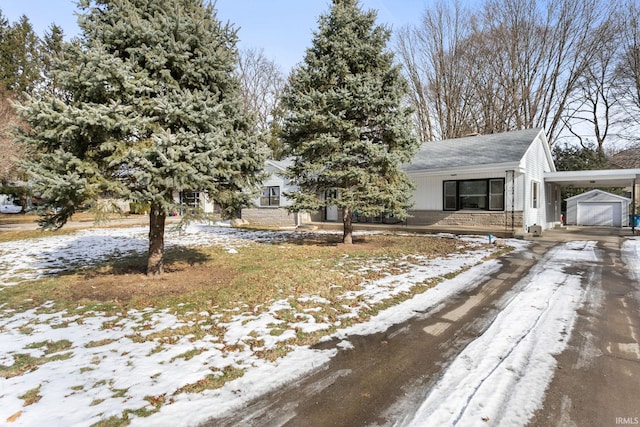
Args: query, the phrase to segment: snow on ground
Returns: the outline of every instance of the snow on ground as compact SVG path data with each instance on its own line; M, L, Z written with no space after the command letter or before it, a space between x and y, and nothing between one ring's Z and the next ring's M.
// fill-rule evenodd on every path
M148 227L132 227L128 228L92 228L79 231L73 234L32 239L27 242L15 241L0 243L0 285L4 286L49 275L53 275L87 266L101 263L116 257L145 252L148 248ZM290 232L249 231L239 232L235 229L218 225L192 224L181 231L177 229L168 229L165 238L165 246L170 247L175 245L194 246L217 245L231 252L237 251L241 247L253 242L284 240L304 235L300 233Z
M434 425L443 426L525 425L542 402L547 385L551 381L556 363L553 355L560 353L567 345L577 313L585 298L586 291L581 282L581 277L567 272L567 267L581 263L592 263L598 260L595 242L569 242L551 250L537 266L517 286L512 298L485 333L470 344L453 361L433 388L409 425L414 426Z
M622 256L623 260L626 264L630 274L631 278L636 280L636 281L640 282L640 263L636 261L640 258L640 237L636 237L632 239L628 239L623 242L622 251Z
M216 323L225 333L199 337L177 332L192 325L198 320L186 320L166 310L149 309L113 314L90 312L81 316L55 310L53 302L22 312L7 310L0 301L0 422L10 421L14 426L36 426L43 425L86 426L111 417L129 416L132 425L192 425L240 406L252 398L320 366L338 350L316 350L300 347L272 363L258 357L250 347L241 343L264 341L261 348L269 350L296 334L295 330L310 331L329 328L333 325L317 323L311 315L298 315L281 334L271 334L273 325L282 322L275 317L276 311L291 308L292 297L285 295L261 313L248 312L240 303L230 320L222 321L220 314L193 313L193 318ZM148 234L145 228L93 228L71 234L0 244L0 286L14 286L20 282L98 263L123 254L146 251ZM365 281L359 291L344 296L345 302L360 302L349 315L357 316L358 309L409 289L413 285L466 268L471 268L458 278L446 281L415 299L383 313L374 321L361 326L360 331L383 329L417 311L442 303L447 296L473 285L472 277L487 274L497 268L497 261L482 262L496 247L486 245L486 238L463 238L476 244L476 249L459 255L407 264L403 274ZM233 253L254 242L284 241L301 235L293 232L243 231L218 226L192 225L183 232L167 232L166 245L218 245ZM241 377L216 390L196 391L183 389L207 379L237 374L244 371ZM24 362L25 371L5 378L1 371ZM301 299L323 304L316 296L306 295ZM29 395L37 398L25 405Z
M312 316L300 316L280 335L270 334L270 326L278 322L274 313L291 307L292 299L285 295L261 313L249 313L240 305L232 318L217 323L226 330L222 337L212 334L199 338L182 334L168 346L155 340L136 340L165 330L191 326L168 310L131 310L117 315L95 312L81 317L54 310L52 303L24 312L0 311L0 370L25 357L53 359L23 374L0 379L0 423L11 419L14 426L64 425L85 426L112 417L122 417L126 410L133 426L160 425L188 426L237 410L248 401L324 365L339 349L321 350L299 347L272 363L256 356L247 345L233 352L222 350L248 339L263 339L266 350L293 336L296 328L311 331L332 326L315 322ZM453 360L429 394L409 425L479 425L524 425L540 404L555 367L554 355L562 351L569 339L578 308L586 298L580 276L568 273L570 266L599 260L594 242L568 242L550 251L520 284L490 327ZM377 332L444 304L451 296L477 286L485 276L498 271L499 260L481 262L490 251L485 238L463 238L478 243L477 249L455 257L417 261L401 274L364 282L359 290L344 297L359 300L365 306L427 280L464 267L468 270L405 302L380 313L370 321L340 330L333 336L343 340L338 348L349 348L348 335ZM0 286L10 286L22 281L109 259L116 254L146 250L146 228L90 229L66 236L0 244ZM189 227L185 233L167 233L167 244L218 245L233 253L256 241L270 242L292 237L288 232L243 232L228 228L200 225ZM175 393L182 388L211 376L232 375L235 369L245 374L215 390ZM640 276L640 239L628 239L623 245L623 256L631 275ZM34 390L41 400L24 407L25 397ZM298 301L325 303L315 295L307 295ZM49 351L54 342L65 343L59 351ZM508 241L522 250L527 245L519 241ZM198 313L203 318L210 314Z

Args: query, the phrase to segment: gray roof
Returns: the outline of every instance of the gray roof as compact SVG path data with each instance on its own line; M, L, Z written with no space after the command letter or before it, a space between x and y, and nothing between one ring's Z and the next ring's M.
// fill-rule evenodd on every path
M472 167L482 165L519 162L535 139L542 130L541 128L530 129L494 134L473 136L423 143L420 149L411 162L403 168L407 171L414 171L447 168L463 167L467 166Z
M609 160L611 164L615 167L623 169L627 169L640 168L640 146L636 147L633 147L619 152L611 156Z
M567 201L571 201L578 200L582 201L599 202L622 201L630 202L631 199L608 192L598 189L594 189L587 192L576 195L565 199Z
M270 163L275 167L282 170L286 170L287 168L293 164L293 159L289 158L285 158L287 159L279 160L274 160L270 159L266 161Z

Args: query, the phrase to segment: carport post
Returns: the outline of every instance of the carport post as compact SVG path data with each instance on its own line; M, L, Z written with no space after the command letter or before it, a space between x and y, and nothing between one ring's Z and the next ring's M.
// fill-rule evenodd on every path
M631 218L632 226L632 234L635 235L635 230L636 202L636 187L637 181L636 183L636 178L633 179L632 192L632 214Z

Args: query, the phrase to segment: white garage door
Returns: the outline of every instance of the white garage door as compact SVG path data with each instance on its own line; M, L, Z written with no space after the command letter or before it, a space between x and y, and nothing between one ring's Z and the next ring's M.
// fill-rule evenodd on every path
M621 204L613 202L584 202L578 203L577 212L577 221L578 225L608 226L621 227Z

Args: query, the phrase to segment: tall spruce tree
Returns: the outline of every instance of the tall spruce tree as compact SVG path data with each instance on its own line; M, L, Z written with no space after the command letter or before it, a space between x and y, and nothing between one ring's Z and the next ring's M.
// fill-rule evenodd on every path
M237 35L232 26L221 24L212 5L201 0L81 0L79 24L83 34L80 39L64 46L63 51L54 61L54 77L65 96L47 95L42 99L31 98L20 109L32 129L23 136L41 154L30 166L36 190L40 191L49 210L43 213L40 224L46 228L60 228L84 204L98 200L105 193L126 200L135 200L150 205L149 249L147 275L155 275L163 273L165 219L168 213L176 209L175 194L181 191L205 191L213 200L222 199L226 206L247 200L245 191L258 183L264 166L265 151L252 133L251 118L243 114L239 82L234 72L238 58L236 49Z
M7 91L12 92L14 97L21 100L27 94L32 94L41 81L40 41L27 17L23 14L17 22L10 24L0 10L0 86Z
M356 212L364 216L374 216L389 212L400 218L406 217L412 186L400 166L410 160L418 146L417 138L412 134L411 111L402 104L407 85L398 66L393 64L393 55L386 47L391 31L375 24L377 12L361 10L357 0L334 0L329 13L320 17L319 28L303 61L293 72L283 97L283 102L288 114L283 127L283 139L294 162L287 172L292 181L299 186L299 191L290 195L293 200L292 211L310 211L329 206L341 207L343 223L343 243L352 244L352 216Z

